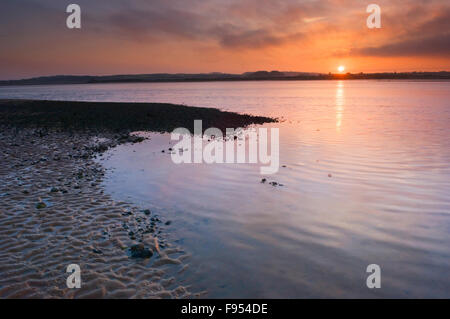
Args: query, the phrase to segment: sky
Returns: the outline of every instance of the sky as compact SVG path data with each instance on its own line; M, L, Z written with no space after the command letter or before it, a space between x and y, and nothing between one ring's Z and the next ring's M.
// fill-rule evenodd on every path
M105 75L111 74L174 73L203 73L214 72L241 73L249 71L266 70L335 73L339 65L344 65L347 72L428 71L450 70L450 0L444 0L241 0L69 0L0 0L0 79L15 79L46 75L75 74ZM81 6L81 29L68 29L66 8L71 2ZM381 6L381 29L368 29L366 8L371 2Z

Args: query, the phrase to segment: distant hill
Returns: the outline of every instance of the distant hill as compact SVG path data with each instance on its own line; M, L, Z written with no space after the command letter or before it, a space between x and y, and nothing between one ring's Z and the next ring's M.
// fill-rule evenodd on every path
M342 80L363 79L407 79L446 80L450 80L450 72L445 71L437 72L382 73L360 73L354 74L350 73L344 74L327 74L300 72L267 71L246 72L242 74L212 73L190 74L179 73L175 74L159 73L155 74L125 75L93 76L83 75L85 76L61 75L31 78L27 79L0 81L0 86L25 85L45 85L68 84L116 83L135 83L158 82L189 82L212 81L235 81L278 80L334 80L338 79Z

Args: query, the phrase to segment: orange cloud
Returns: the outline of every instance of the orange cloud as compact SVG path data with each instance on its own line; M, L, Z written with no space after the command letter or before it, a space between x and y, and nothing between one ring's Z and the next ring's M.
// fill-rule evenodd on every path
M323 0L309 1L237 0L223 1L179 0L167 1L163 0L145 1L102 0L98 1L77 0L82 9L83 29L75 31L65 28L66 9L50 0L1 0L0 5L0 39L2 46L0 53L0 77L7 78L56 74L96 74L174 72L207 72L218 71L239 73L252 70L269 69L321 72L335 71L337 65L345 64L350 72L433 70L449 69L450 35L450 5L447 0L432 0L418 4L413 0L397 1L381 0L377 2L382 9L382 29L372 31L366 27L366 5L359 0Z

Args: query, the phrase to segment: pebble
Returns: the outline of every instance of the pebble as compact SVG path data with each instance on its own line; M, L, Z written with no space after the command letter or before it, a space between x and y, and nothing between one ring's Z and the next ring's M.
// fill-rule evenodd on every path
M143 213L146 215L150 215L151 213L152 212L148 209L145 209L144 211L143 209Z
M45 203L43 202L39 202L36 206L37 210L38 209L46 208L47 207Z
M143 244L137 244L130 247L131 258L148 258L152 257L153 253L150 249L146 248L145 247Z

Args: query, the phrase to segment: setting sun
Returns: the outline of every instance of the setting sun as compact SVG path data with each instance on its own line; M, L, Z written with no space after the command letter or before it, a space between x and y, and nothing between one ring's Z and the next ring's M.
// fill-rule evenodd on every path
M345 67L341 65L341 66L338 67L338 71L341 73L344 72L345 68Z

